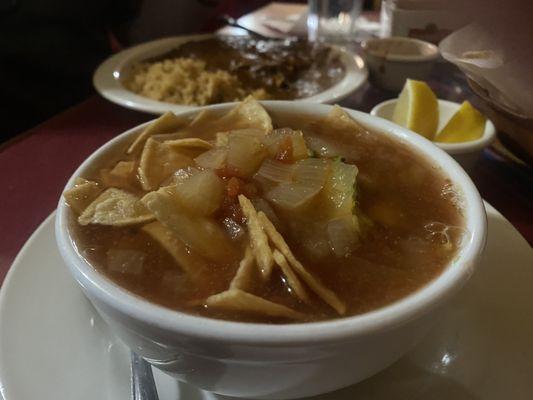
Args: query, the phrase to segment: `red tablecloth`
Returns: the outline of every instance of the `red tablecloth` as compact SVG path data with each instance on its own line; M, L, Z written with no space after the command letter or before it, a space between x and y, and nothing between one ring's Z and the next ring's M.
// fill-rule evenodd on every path
M12 261L23 244L44 218L54 210L63 187L78 165L90 154L109 139L121 132L153 117L121 108L95 96L2 145L0 149L0 181L2 185L2 196L0 196L0 225L2 233L0 243L0 282L2 281Z

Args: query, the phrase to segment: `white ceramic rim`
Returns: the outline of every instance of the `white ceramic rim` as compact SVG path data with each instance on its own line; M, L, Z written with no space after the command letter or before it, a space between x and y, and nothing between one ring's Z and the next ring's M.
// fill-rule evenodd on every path
M413 38L402 37L392 36L394 37L382 38L373 38L365 40L362 44L362 47L367 55L377 58L389 61L410 62L422 62L434 60L439 57L439 50L437 46L429 42ZM390 52L383 56L374 52L368 48L370 43L385 43L388 42L410 42L416 44L420 48L425 48L429 49L428 54L408 55L395 54Z
M461 288L473 272L476 262L484 247L486 232L486 215L480 195L467 174L451 157L424 138L385 120L355 110L345 110L364 125L393 137L420 152L446 173L455 184L464 201L465 225L470 234L454 261L434 280L414 293L394 303L365 314L321 322L286 324L280 325L226 321L191 315L153 304L123 289L99 273L77 253L68 233L68 215L70 210L61 196L58 206L56 220L56 235L59 251L73 275L82 287L107 305L130 317L179 335L198 337L209 340L242 344L283 345L303 345L311 343L328 343L348 340L361 335L366 335L395 328L421 316L440 304ZM288 110L299 114L322 115L332 107L326 105L285 101L264 101L263 105L269 110L282 112ZM74 173L64 189L72 187L77 176L81 176L85 170L97 157L123 139L138 132L151 122L147 122L123 133L105 144L88 157ZM200 108L182 115L194 115L202 109L227 110L237 103L227 103Z
M494 124L487 118L482 138L462 143L447 143L431 142L436 146L453 155L471 153L477 152L490 145L494 140L496 136L496 130ZM399 100L397 99L392 99L380 103L373 107L370 114L377 117L386 119L380 115L381 110L386 106L393 105ZM442 105L458 109L462 104L454 102L451 101L438 99L439 107Z
M138 45L120 52L110 57L98 66L93 76L93 85L102 96L112 102L128 108L153 114L162 114L168 111L179 113L196 109L197 107L175 104L157 101L136 94L126 89L120 81L120 71L133 62L138 61L164 53L180 44L190 41L196 41L218 36L213 34L205 34L201 35L179 36L160 39ZM346 69L346 74L338 83L314 96L292 100L295 101L321 103L332 103L340 101L358 89L367 81L368 71L362 58L338 46L331 46L333 50L340 58Z

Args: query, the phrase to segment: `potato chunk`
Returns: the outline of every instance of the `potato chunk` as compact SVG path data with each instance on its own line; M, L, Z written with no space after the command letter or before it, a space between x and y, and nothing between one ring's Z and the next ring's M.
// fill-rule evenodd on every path
M224 196L225 186L223 181L211 170L204 170L193 175L188 178L181 181L176 185L176 196L185 208L194 214L206 216L212 215L220 206Z
M228 143L227 162L227 166L236 172L239 177L248 178L252 176L259 168L266 154L266 150L261 141L261 131L257 130L245 129L230 132Z
M141 201L165 227L173 231L175 235L187 245L210 260L223 263L233 259L235 255L235 250L234 245L221 226L211 219L203 216L193 215L184 208L177 197L175 192L176 188L172 187L164 187L156 191L150 192L143 197Z

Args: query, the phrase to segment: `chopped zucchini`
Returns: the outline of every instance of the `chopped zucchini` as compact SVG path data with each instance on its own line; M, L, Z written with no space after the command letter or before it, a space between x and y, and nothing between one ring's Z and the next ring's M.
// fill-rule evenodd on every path
M332 163L331 173L324 186L323 193L327 210L327 216L331 219L338 218L354 214L356 191L356 179L358 171L357 166L344 163L339 158Z

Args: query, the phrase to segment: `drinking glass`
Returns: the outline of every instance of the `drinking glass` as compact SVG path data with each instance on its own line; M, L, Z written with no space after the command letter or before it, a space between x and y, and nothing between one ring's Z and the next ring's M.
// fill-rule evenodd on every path
M355 37L356 26L355 22L361 13L362 5L363 0L308 0L309 10L307 22L308 30L308 37L310 41L337 42L345 42Z

